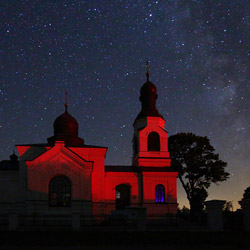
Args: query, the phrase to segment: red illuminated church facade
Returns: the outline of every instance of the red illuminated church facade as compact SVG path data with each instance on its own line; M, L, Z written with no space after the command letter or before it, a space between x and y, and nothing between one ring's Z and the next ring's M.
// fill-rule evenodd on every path
M0 186L0 191L9 193L8 197L1 198L1 211L18 208L25 213L42 213L46 214L67 213L73 213L92 218L105 218L113 213L125 210L130 207L142 207L146 209L147 217L162 217L168 214L175 214L177 210L177 198L176 185L177 173L172 168L168 148L168 134L164 128L165 120L156 108L157 92L156 86L150 80L147 72L147 82L141 87L140 94L141 110L134 122L133 148L132 165L128 166L119 166L105 165L105 159L107 151L106 147L93 146L85 144L84 140L78 136L78 123L74 117L69 114L67 102L65 106L65 112L54 121L54 136L48 138L46 144L17 145L19 157L12 155L10 161L0 161L0 179L11 185L10 189ZM11 182L6 180L11 177Z

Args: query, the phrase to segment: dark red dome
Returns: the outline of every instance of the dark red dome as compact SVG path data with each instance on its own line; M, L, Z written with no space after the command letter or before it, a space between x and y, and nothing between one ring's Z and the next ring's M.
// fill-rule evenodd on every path
M13 151L13 154L9 156L11 161L13 162L17 162L18 161L18 157L15 153L15 151Z
M140 92L141 96L146 95L154 94L155 93L156 95L157 90L156 86L151 82L147 81L149 82L143 83L145 84L141 87Z
M142 106L142 108L140 112L136 118L136 120L139 119L146 117L161 117L163 120L164 118L163 117L158 111L156 107L156 101L158 97L157 93L157 89L155 85L151 82L149 80L141 87L140 92L140 99Z
M71 115L67 112L67 104L65 107L65 111L63 114L56 118L54 122L54 136L51 137L47 139L49 145L53 145L57 141L64 141L66 146L82 146L84 145L84 141L82 138L78 137L78 132L79 126L77 120Z
M78 136L78 130L79 126L77 120L66 111L63 114L56 118L56 119L54 122L54 134L57 135L65 135Z

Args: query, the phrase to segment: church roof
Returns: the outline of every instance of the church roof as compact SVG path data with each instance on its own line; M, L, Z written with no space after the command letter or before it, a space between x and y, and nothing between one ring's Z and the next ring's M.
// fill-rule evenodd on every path
M16 144L16 146L24 146L39 147L53 147L50 144L46 143L39 143L41 144L37 143L39 144ZM81 146L65 146L68 147L74 147L89 148L109 148L104 146L89 145L85 144Z
M15 146L19 146L30 147L25 151L24 156L25 154L25 160L28 161L32 161L49 150L53 149L53 146L52 146L48 144L19 144ZM77 155L77 156L81 158L80 156L71 150L69 149L72 148L106 148L107 150L107 147L97 146L92 145L88 145L84 144L83 146L64 146L73 153Z
M113 165L106 165L105 168L105 172L140 172L140 169L138 167L134 166L129 166Z
M133 166L112 165L106 165L105 168L105 172L176 172L176 170L172 167L155 167L135 166L131 165Z

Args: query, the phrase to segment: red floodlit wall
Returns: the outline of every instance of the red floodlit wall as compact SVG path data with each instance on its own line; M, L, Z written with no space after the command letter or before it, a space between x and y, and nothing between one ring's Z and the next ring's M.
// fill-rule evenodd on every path
M30 154L34 155L34 151L38 153L40 150L41 152L41 153L46 151L52 147L38 147L23 145L16 145L19 155L19 157L23 156L24 154L27 155L32 155Z
M177 172L161 172L159 175L159 172L144 172L143 174L144 198L144 202L147 203L155 203L155 189L156 185L161 184L164 186L165 190L165 201L168 202L173 203L177 201L177 197L176 182Z
M29 192L33 198L40 199L37 197L42 197L43 199L47 199L48 193L48 189L50 180L56 176L60 175L64 175L68 177L72 184L72 199L79 200L91 200L91 174L93 166L93 162L85 161L64 147L64 144L57 144L52 148L32 161L26 161L27 169L28 188Z
M59 175L64 175L68 177L72 184L72 200L92 201L92 213L93 217L102 217L106 214L110 214L112 210L116 210L116 186L123 184L129 185L130 189L130 205L135 206L142 205L147 207L148 216L164 216L167 212L176 213L177 206L176 199L176 179L177 173L173 172L142 172L141 174L132 172L105 172L104 162L107 149L103 148L65 147L63 142L56 142L55 147L38 147L18 146L18 150L21 155L21 160L25 161L27 167L28 193L30 200L48 200L49 183L52 178ZM159 184L165 185L165 204L157 204L155 201L155 186Z
M168 213L173 213L174 215L177 211L177 199L176 180L177 172L142 172L143 180L142 186L143 188L143 194L140 194L140 190L141 190L139 178L142 178L138 174L130 172L107 172L105 179L105 194L106 214L108 214L113 210L115 210L115 189L117 185L124 184L128 184L131 188L131 195L130 202L131 206L135 206L142 205L147 208L147 212L148 216L164 216ZM165 188L165 202L161 204L155 202L155 188L157 184L162 184ZM140 202L143 197L143 203Z
M131 206L136 205L138 205L139 201L138 184L138 179L136 174L131 172L107 172L105 178L105 196L106 210L106 214L110 214L111 210L115 210L115 199L116 201L115 192L116 186L120 185L121 184L126 184L130 186L130 204Z
M105 185L105 172L104 165L107 148L77 148L73 147L69 149L71 150L78 155L89 161L93 161L93 170L91 176L91 191L92 211L92 215L95 217L103 217L105 213L105 207L104 203L105 197L104 189Z
M147 208L147 212L148 216L163 216L167 213L171 213L176 214L177 212L177 197L176 182L177 172L163 172L159 174L159 172L144 172L143 175L143 183L144 189L143 194L144 200L143 205ZM155 187L159 184L160 184L164 186L165 190L165 201L166 202L157 204L155 201Z
M156 132L159 134L160 140L160 152L165 153L166 157L169 157L168 148L168 137L167 133L164 129L164 125L163 124L165 123L163 119L158 117L147 117L147 126L141 130L139 132L139 140L140 146L139 151L144 152L148 151L148 135L152 132Z
M133 160L133 164L140 166L147 166L151 167L154 166L163 167L170 166L170 161L168 149L168 135L164 128L165 121L159 117L147 117L136 121L135 126L135 135L138 141L138 153ZM160 151L148 151L148 137L151 132L155 132L159 135L160 141Z
M28 198L31 199L41 200L39 199L47 200L49 183L52 178L58 175L64 175L68 177L72 184L72 199L92 201L92 212L94 216L104 215L103 206L105 198L104 185L105 187L104 178L105 173L104 168L104 162L107 148L95 148L73 147L66 148L63 142L56 142L54 147L35 147L18 145L18 151L21 156L20 159L25 161L27 168L28 192L32 197Z

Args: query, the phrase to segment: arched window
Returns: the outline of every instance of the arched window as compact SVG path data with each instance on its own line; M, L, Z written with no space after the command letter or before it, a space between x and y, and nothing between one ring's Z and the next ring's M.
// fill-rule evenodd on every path
M164 185L160 184L158 184L155 188L155 202L160 203L164 203L165 201L165 189Z
M156 132L151 132L148 136L148 151L160 151L160 138L158 133Z
M49 205L55 207L67 207L71 206L71 183L69 179L65 176L56 176L50 181L49 186Z

